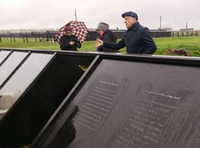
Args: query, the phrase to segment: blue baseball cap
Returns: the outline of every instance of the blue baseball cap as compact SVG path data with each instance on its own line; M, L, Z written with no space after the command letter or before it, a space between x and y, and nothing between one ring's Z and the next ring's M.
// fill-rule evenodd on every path
M121 16L124 18L126 16L130 16L134 18L136 18L136 20L138 20L138 16L135 12L129 11L128 12L124 12Z

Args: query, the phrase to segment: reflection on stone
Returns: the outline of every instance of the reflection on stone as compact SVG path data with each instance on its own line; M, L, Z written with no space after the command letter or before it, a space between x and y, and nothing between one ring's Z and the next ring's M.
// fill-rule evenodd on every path
M46 147L54 148L58 147L59 148L64 148L68 147L69 144L73 141L76 136L76 131L73 124L73 120L72 120L77 113L79 111L78 106L75 106L71 113L62 126L56 135L53 136L55 136L52 141L46 141L51 143L46 145L49 145Z
M0 97L0 119L2 118L14 103L15 103L22 93L23 92L19 90L18 92L8 94L2 95Z

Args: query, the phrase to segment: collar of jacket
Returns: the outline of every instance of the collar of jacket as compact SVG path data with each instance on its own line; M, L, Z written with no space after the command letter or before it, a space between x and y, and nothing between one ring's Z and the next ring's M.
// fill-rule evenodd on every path
M130 30L137 31L140 25L139 22L137 22L133 24L134 25L127 30Z

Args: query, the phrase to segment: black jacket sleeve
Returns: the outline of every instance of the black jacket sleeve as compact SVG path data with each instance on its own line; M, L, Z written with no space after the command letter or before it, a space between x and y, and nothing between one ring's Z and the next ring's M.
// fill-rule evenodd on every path
M123 37L118 43L113 43L104 41L103 46L103 47L108 48L114 49L118 49L118 50L124 47L125 47L125 41Z
M114 42L111 32L108 32L104 33L103 37L100 39L103 40L105 42L111 43L115 43ZM98 51L109 52L113 52L113 48L108 48L101 46L102 47L98 47L97 50Z
M82 44L81 43L76 36L73 36L72 41L74 41L77 48L81 48Z
M155 43L152 38L151 36L148 28L144 28L142 35L142 39L146 46L145 47L143 55L144 54L153 54L156 50L157 49Z
M68 49L70 47L69 40L63 36L60 38L60 48L63 50Z
M80 48L81 48L82 45L80 41L78 40L75 42L77 47Z
M72 35L73 36L62 36L60 40L60 48L63 50L71 50L75 51L82 46L80 42L76 36ZM74 45L70 45L70 42L75 42L75 44Z

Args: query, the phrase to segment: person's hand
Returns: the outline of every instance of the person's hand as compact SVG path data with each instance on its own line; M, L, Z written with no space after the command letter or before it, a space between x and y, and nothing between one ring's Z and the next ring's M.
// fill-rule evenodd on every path
M76 43L74 41L70 41L69 43L70 45L74 45Z
M103 41L99 39L96 39L97 42L94 46L97 48L103 45Z
M80 40L80 43L84 43L84 40Z

